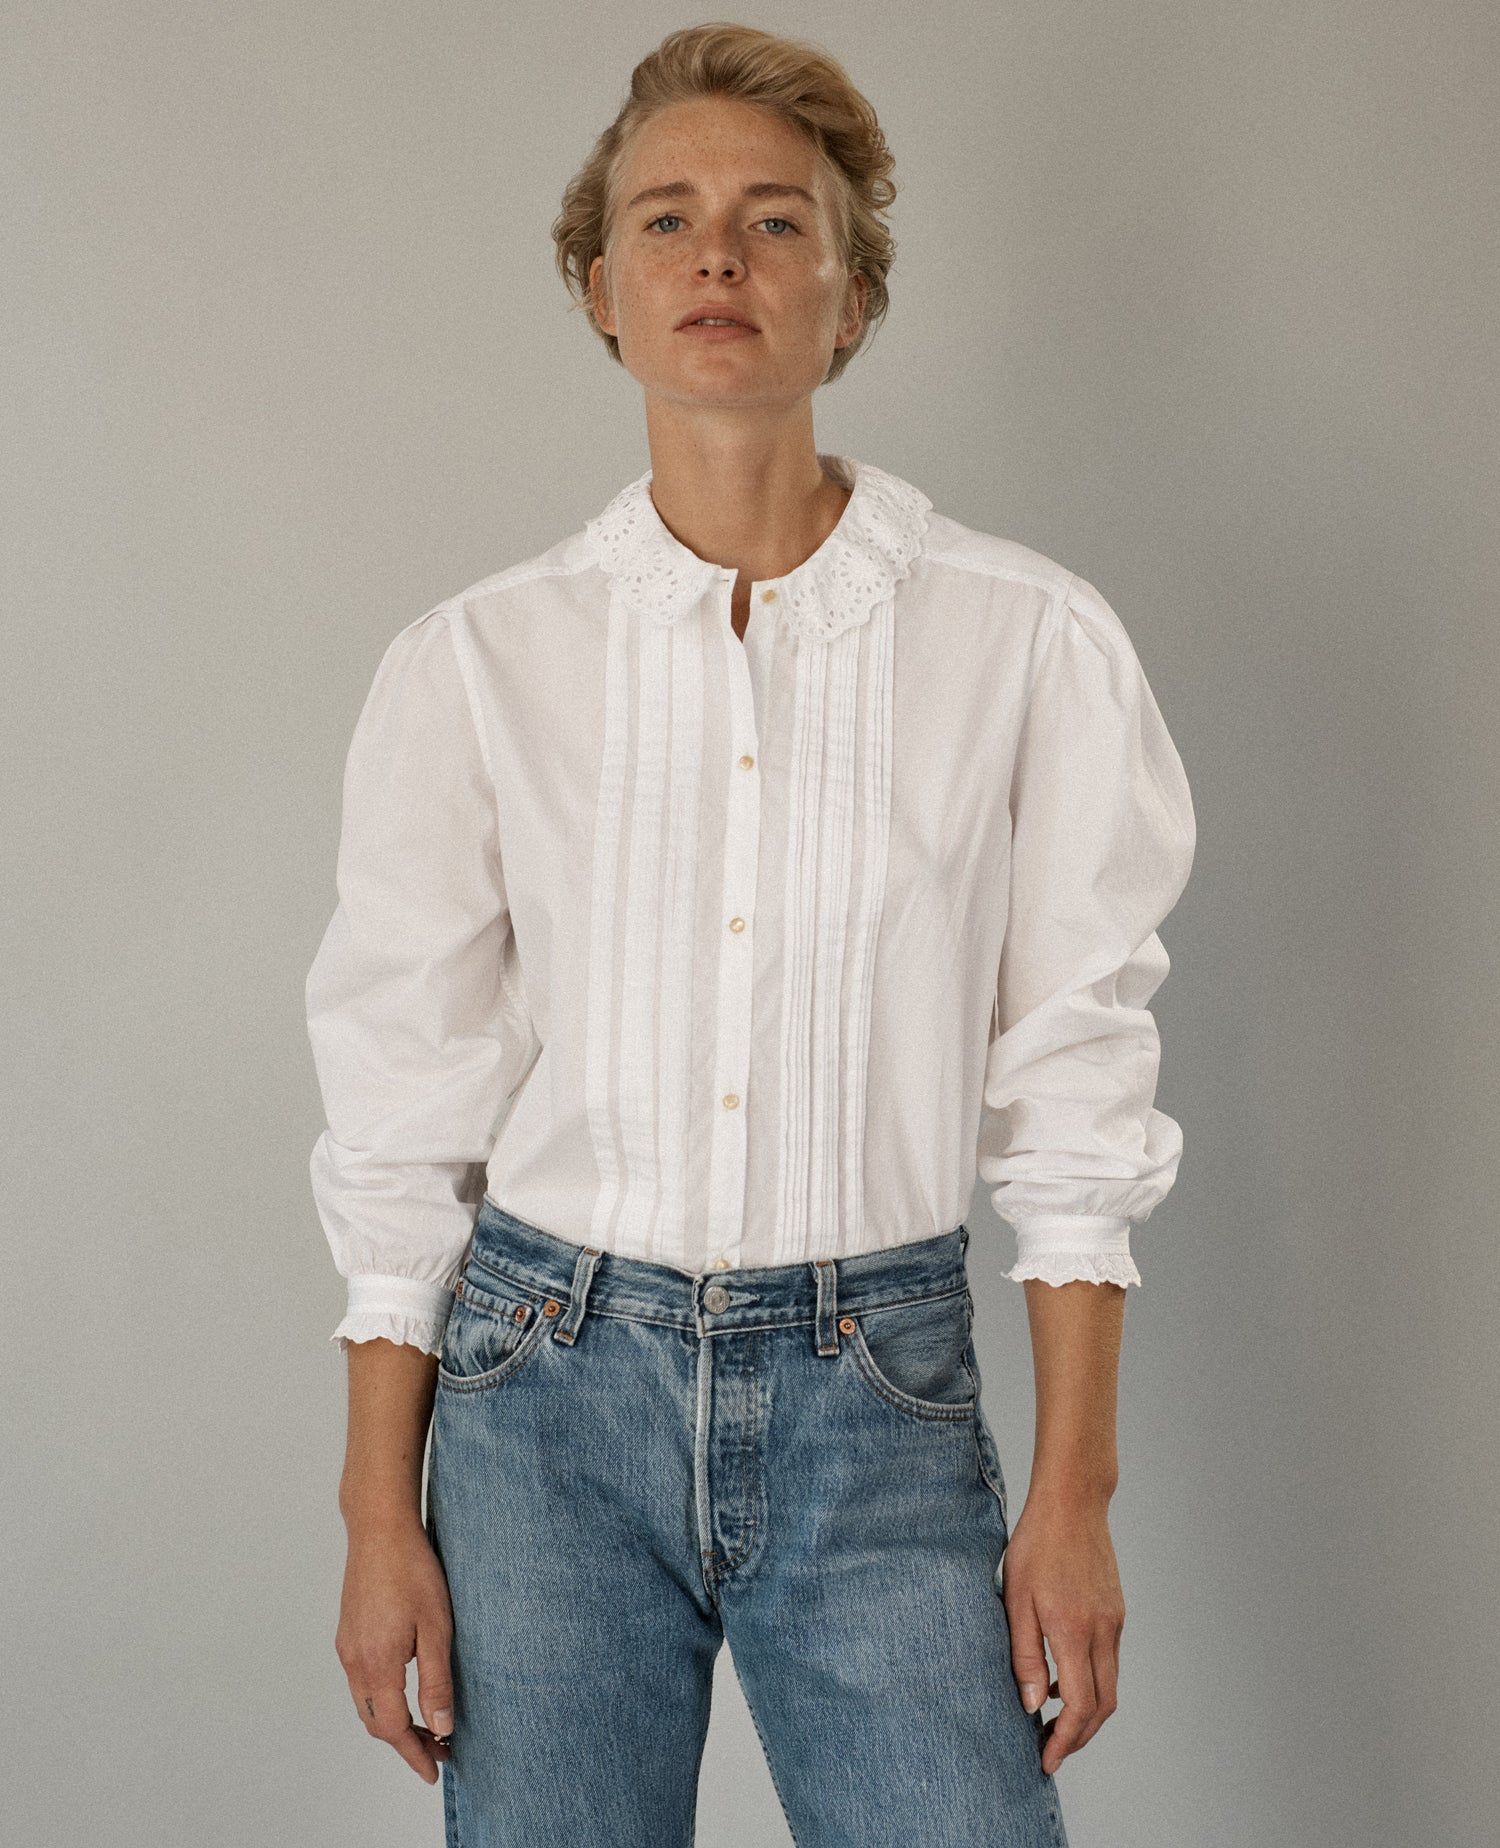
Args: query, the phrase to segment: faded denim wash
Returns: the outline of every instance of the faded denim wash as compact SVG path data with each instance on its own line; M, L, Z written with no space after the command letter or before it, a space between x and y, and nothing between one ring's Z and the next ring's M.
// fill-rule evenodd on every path
M514 1218L485 1195L440 1357L427 1495L427 1527L447 1576L454 1612L455 1719L451 1755L442 1767L447 1847L690 1848L716 1652L726 1639L795 1843L811 1848L1067 1848L1055 1780L1041 1768L1042 1715L1025 1713L1013 1674L999 1568L1009 1534L1005 1480L981 1402L964 1229L848 1258L696 1273L581 1246Z

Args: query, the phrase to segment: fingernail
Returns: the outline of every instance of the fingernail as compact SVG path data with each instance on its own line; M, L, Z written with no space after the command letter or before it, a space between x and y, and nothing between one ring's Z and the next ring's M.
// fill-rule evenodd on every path
M441 1709L435 1711L433 1718L434 1722L433 1730L440 1734L448 1734L452 1731L453 1717L451 1710Z
M1035 1711L1042 1704L1042 1695L1041 1690L1037 1684L1023 1684L1022 1691L1023 1706L1028 1713Z

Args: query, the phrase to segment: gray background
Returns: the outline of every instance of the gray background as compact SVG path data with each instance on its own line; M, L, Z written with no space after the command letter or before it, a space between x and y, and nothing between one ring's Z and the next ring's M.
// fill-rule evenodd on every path
M826 4L743 16L824 41L873 99L899 159L893 311L871 347L817 402L819 444L891 466L960 520L1034 544L1098 585L1127 623L1190 774L1201 831L1193 882L1168 924L1160 1100L1187 1134L1177 1191L1135 1238L1146 1286L1128 1300L1114 1530L1129 1605L1119 1712L1058 1777L1074 1848L1487 1843L1496 1810L1496 865L1497 24L1488 5L1006 4L913 11L881 0L851 17ZM380 652L394 630L448 594L562 536L648 462L639 393L567 307L546 233L564 183L679 10L410 5L82 6L12 7L5 28L5 771L6 1699L8 1837L20 1845L440 1842L440 1797L360 1727L332 1647L342 1566L343 1362L327 1339L343 1303L306 1181L320 1110L301 1015L303 977L331 908L341 760ZM1032 1389L1023 1291L1003 1278L1013 1242L979 1190L970 1220L986 1390L1018 1512L1030 1457ZM789 1839L725 1653L701 1789L704 1848Z

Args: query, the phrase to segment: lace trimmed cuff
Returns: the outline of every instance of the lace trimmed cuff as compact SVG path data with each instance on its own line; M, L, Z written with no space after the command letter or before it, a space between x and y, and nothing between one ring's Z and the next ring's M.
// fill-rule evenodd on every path
M410 1344L429 1354L439 1354L454 1298L450 1288L409 1278L362 1274L349 1277L347 1312L329 1339L346 1353L350 1343L382 1338L401 1344Z
M1056 1287L1074 1280L1141 1286L1142 1279L1129 1251L1129 1220L1116 1217L1056 1214L1035 1216L1015 1222L1019 1262L1004 1275L1014 1281L1038 1279Z

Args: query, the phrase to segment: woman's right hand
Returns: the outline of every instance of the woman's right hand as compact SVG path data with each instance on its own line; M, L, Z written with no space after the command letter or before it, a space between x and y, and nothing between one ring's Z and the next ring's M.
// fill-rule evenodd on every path
M413 1516L371 1525L351 1524L336 1649L360 1716L369 1734L388 1743L431 1785L439 1780L439 1764L451 1754L446 1739L453 1731L453 1691L451 1661L453 1620L446 1576L421 1520ZM406 1700L406 1665L415 1655L418 1671L418 1701L425 1725L414 1724Z

